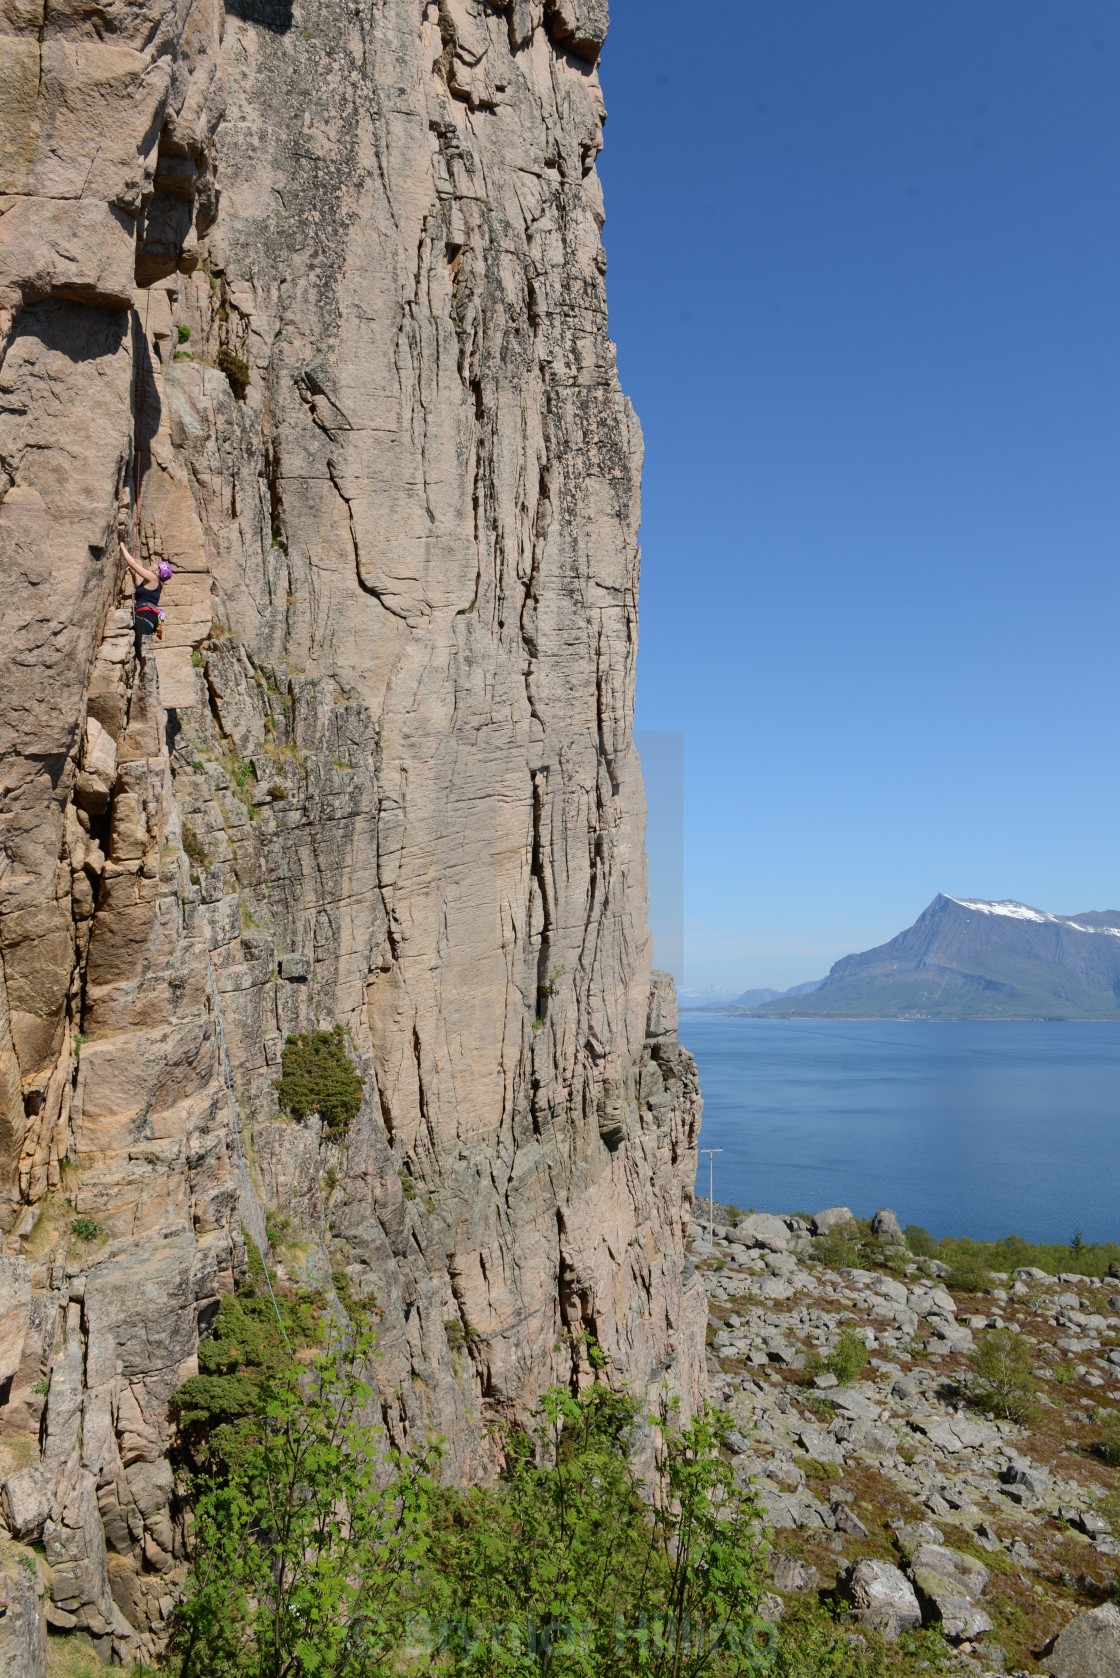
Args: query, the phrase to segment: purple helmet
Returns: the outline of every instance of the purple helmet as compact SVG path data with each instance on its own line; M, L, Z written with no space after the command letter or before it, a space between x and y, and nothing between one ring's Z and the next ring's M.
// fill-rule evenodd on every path
M173 575L173 571L171 565L165 561L160 561L157 566L157 573L161 583L169 581Z

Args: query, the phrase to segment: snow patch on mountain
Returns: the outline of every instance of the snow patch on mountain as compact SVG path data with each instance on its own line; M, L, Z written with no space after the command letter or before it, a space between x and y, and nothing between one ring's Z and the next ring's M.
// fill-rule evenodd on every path
M1085 925L1067 917L1063 917L1010 900L1003 901L963 900L945 894L951 901L964 908L986 914L1039 923L1051 923L1066 926L1075 931L1087 933L1101 933L1120 938L1120 928Z

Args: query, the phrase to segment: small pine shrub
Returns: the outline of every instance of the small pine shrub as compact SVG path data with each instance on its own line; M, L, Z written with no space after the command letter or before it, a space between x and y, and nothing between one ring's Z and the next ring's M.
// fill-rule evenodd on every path
M94 1219L87 1216L78 1216L71 1220L71 1233L79 1240L87 1242L96 1239L101 1233L101 1229Z
M224 345L217 353L217 365L226 376L232 392L238 400L244 399L251 379L251 371L248 362Z
M970 1356L971 1374L969 1385L970 1396L979 1407L994 1415L1021 1422L1027 1421L1033 1413L1036 1388L1031 1347L1022 1337L1006 1329L992 1329L980 1338Z
M305 1120L314 1113L319 1114L329 1138L340 1139L360 1109L364 1081L348 1056L341 1025L332 1030L289 1036L284 1045L281 1077L275 1084L282 1110L297 1120Z
M191 337L191 329L189 325L185 323L179 323L177 327L177 336L179 343L183 344L189 341Z

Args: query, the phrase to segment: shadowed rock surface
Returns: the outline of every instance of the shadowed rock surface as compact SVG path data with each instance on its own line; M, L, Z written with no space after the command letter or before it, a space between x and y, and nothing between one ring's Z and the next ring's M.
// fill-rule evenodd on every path
M6 112L0 221L0 563L5 605L0 903L0 1380L9 1526L45 1544L50 1620L130 1659L159 1646L183 1565L182 1517L168 1460L169 1407L220 1299L246 1271L246 1229L285 1274L379 1318L381 1415L398 1441L431 1427L447 1436L454 1477L486 1473L485 1420L524 1404L554 1380L586 1378L589 1335L640 1393L700 1390L704 1307L684 1260L700 1109L694 1066L678 1046L671 984L649 970L641 781L632 741L641 439L606 336L597 57L607 22L600 0L388 2L376 8L164 0L98 8L8 0L1 26ZM342 1025L365 1083L361 1111L342 1138L279 1116L275 1084L287 1035ZM136 543L143 559L171 562L165 633L136 663L117 535ZM36 1617L0 1617L0 1645Z

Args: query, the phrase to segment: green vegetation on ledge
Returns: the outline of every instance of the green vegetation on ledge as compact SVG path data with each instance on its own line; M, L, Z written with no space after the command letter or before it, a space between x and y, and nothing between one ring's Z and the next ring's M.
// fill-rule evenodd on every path
M253 1245L247 1241L251 1275L233 1295L222 1298L209 1337L200 1340L198 1355L199 1375L188 1378L172 1398L171 1413L180 1430L180 1440L194 1462L229 1465L241 1457L251 1439L271 1384L286 1377L296 1354L316 1345L322 1338L318 1298L278 1288L270 1291L262 1260Z
M317 1112L330 1139L341 1140L360 1108L364 1081L347 1054L345 1039L341 1025L332 1030L289 1036L285 1041L282 1060L282 1076L275 1084L282 1110L297 1120L304 1120Z

